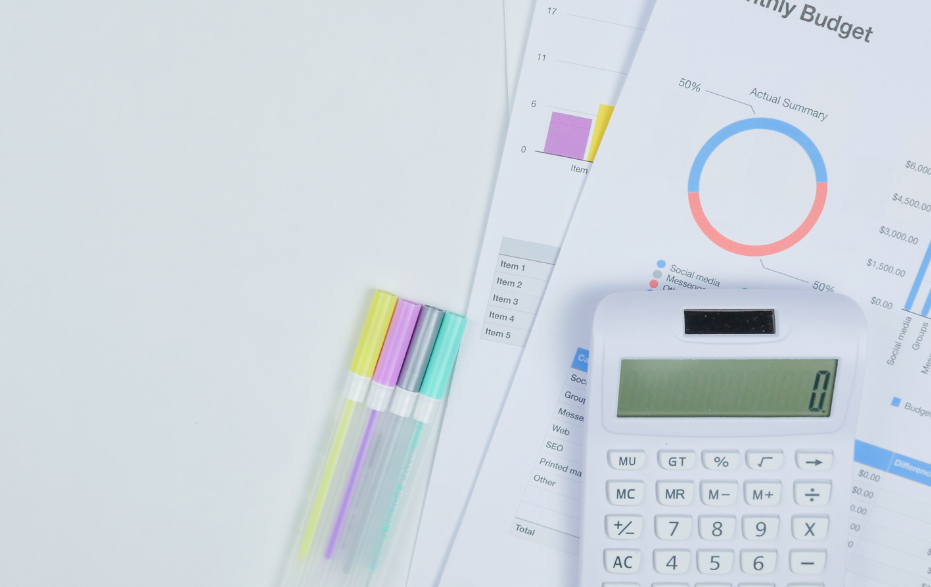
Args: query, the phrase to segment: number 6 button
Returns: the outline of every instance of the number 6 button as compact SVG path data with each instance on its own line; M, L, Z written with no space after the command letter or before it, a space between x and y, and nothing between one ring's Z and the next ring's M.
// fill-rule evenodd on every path
M741 570L747 574L770 574L774 572L776 565L777 551L770 551L745 550L741 552Z

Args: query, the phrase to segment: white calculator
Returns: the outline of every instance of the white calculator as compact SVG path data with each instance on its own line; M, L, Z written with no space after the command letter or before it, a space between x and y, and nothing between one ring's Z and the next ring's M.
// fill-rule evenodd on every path
M858 305L842 295L799 291L728 290L722 291L621 293L604 298L595 313L589 369L590 381L580 559L581 587L843 587L855 433L865 363L867 323Z

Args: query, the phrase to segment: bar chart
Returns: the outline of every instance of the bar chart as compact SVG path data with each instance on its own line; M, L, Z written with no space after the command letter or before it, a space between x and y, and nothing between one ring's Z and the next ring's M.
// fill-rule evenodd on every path
M587 117L559 112L554 110L551 115L544 147L541 153L590 162L594 160L614 110L613 106L600 104L594 119Z

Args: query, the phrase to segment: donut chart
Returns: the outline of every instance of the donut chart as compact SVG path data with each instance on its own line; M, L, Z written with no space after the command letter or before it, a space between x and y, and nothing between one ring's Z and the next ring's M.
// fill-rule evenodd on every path
M768 118L750 118L730 124L713 135L700 150L693 163L688 180L688 200L692 215L701 230L713 243L730 252L744 256L766 256L781 252L795 245L807 235L818 221L826 202L827 192L827 176L825 164L820 152L811 139L795 126L779 120ZM712 153L726 140L740 133L749 130L768 130L780 133L796 142L808 155L815 172L815 195L812 208L802 223L789 235L772 243L757 245L739 243L728 238L715 229L707 218L701 205L699 188L702 171Z

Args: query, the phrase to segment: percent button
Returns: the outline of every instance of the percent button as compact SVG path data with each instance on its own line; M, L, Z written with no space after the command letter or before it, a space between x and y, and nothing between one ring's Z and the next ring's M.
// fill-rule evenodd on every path
M727 470L739 468L739 455L738 451L707 450L702 452L702 462L705 468L715 470Z

